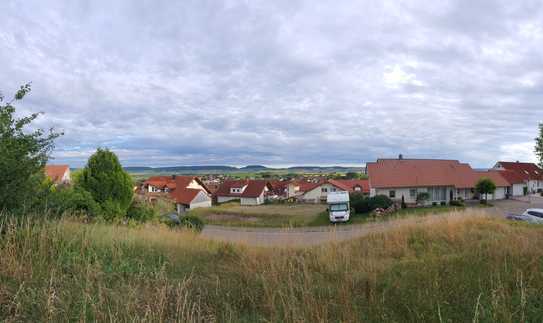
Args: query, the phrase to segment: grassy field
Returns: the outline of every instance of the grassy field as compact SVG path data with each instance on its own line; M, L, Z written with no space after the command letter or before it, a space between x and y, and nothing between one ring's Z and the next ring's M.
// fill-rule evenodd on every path
M291 227L314 226L325 226L330 224L326 204L273 204L254 206L241 206L236 202L231 202L209 208L201 208L190 211L191 214L199 216L208 224L213 224L229 226L250 227ZM447 206L434 206L436 207L404 209L400 210L395 213L379 218L373 218L366 214L354 214L348 224L359 224L378 221L384 221L403 216L425 215L432 213L441 213L464 209L463 208Z
M462 214L453 214L416 223L412 221L393 230L338 245L328 245L307 249L261 249L208 242L191 233L172 231L163 227L128 228L103 224L86 224L70 221L36 223L28 221L21 225L2 224L0 246L0 321L95 321L266 322L536 322L542 319L543 259L543 227L507 222L472 211Z
M326 225L326 221L322 222L322 217L327 218L325 213L327 206L320 204L271 204L255 206L241 206L236 202L231 202L208 208L201 208L190 211L190 214L196 215L202 218L207 224L216 224L232 226L259 227L298 227L303 226Z

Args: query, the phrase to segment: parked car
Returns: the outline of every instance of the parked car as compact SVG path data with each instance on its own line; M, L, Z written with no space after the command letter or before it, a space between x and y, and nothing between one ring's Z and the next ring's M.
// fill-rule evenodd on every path
M534 224L543 224L543 209L528 209L521 215L509 215L505 218L507 218L511 220L523 221Z

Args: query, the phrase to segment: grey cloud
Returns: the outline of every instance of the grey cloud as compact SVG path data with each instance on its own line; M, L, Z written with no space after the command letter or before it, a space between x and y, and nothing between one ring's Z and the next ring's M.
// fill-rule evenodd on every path
M20 112L45 111L38 124L43 127L56 126L67 134L57 142L56 159L80 166L95 148L107 146L117 151L126 165L226 164L356 164L401 153L413 157L456 158L484 168L500 158L534 159L529 147L543 118L542 98L543 10L540 1L448 1L444 2L350 1L321 2L307 1L94 1L85 3L60 0L46 2L10 0L0 2L3 19L0 29L0 89L5 93L13 92L21 82L33 81L33 93L19 105Z

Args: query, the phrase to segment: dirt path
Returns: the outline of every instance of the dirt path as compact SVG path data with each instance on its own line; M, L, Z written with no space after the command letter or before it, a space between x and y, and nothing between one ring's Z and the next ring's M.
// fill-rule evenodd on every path
M208 225L203 229L202 236L205 238L220 241L239 243L255 246L275 247L298 246L302 247L316 245L328 242L338 242L368 235L372 233L378 233L398 227L405 224L411 224L426 221L430 218L444 216L439 214L416 217L409 217L402 219L398 219L387 221L355 225L350 225L346 224L333 226L294 228L287 229L277 228L242 228ZM486 209L478 209L482 212L497 216L503 216L510 213L521 214L526 208L543 208L543 198L532 198L531 200L523 201L516 201L512 200L502 201L494 201L494 207Z
M278 228L242 228L207 225L201 234L205 238L220 241L246 244L252 246L275 247L302 247L316 245L328 242L338 242L365 236L369 234L382 232L406 224L411 224L425 221L433 217L438 217L441 215L430 215L422 217L412 217L387 221L372 223L353 225L340 225L321 227L312 227L284 229Z

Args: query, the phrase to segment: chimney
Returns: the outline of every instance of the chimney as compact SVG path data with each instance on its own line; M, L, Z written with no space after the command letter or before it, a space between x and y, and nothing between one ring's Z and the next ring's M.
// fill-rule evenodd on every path
M399 154L398 158L399 160L403 160L403 155L401 154Z
M521 162L517 160L516 163L520 163Z
M176 174L172 175L172 179L176 180L174 179L176 179L176 175L174 175Z

